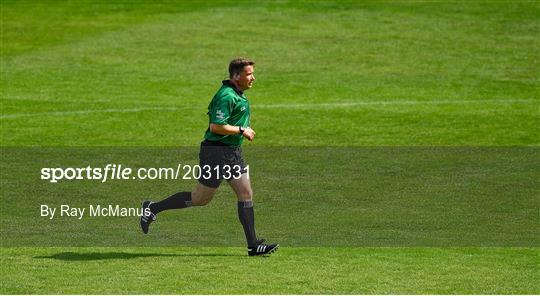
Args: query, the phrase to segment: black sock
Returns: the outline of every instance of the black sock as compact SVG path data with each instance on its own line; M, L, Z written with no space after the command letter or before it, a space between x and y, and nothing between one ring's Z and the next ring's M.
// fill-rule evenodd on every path
M255 231L254 211L253 208L253 201L238 201L238 213L239 219L243 227L247 242L249 248L257 246L257 239Z
M169 197L165 199L155 203L151 203L149 207L152 213L156 214L162 211L170 209L179 209L189 207L192 205L191 192L178 192Z

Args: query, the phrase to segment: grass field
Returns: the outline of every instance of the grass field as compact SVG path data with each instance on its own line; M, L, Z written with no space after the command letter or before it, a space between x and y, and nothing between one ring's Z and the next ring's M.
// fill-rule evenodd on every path
M406 293L452 294L459 293L481 294L487 291L500 294L532 293L537 290L538 275L532 272L538 265L530 260L538 255L535 250L514 248L458 248L284 248L272 258L250 258L237 248L180 247L170 248L84 248L8 249L3 251L3 261L10 266L10 273L4 271L3 293L27 293L31 291L42 293L101 293L121 294L128 293L178 293L195 294L228 293L232 294L257 293L263 294L271 292L278 294L363 293L367 294ZM12 279L23 283L6 285Z
M39 2L1 1L1 194L1 294L126 294L182 293L361 294L540 294L540 183L540 127L540 4L536 1L153 1L47 1ZM117 204L136 207L143 198L159 199L179 190L189 190L196 181L61 182L55 185L39 179L39 168L125 163L134 167L171 166L178 162L195 162L198 144L207 125L206 105L225 77L227 62L235 56L249 56L257 62L255 86L246 93L252 104L252 125L258 137L243 148L252 169L258 233L283 247L270 258L248 258L245 254L242 229L236 218L233 192L224 186L208 207L162 213L146 238L139 231L136 218L49 219L39 216L39 204Z

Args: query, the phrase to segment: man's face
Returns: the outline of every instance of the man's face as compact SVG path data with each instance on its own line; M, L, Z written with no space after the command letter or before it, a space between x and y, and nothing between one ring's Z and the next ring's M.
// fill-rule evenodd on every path
M243 71L238 74L235 78L236 83L241 90L243 91L252 87L253 83L255 79L254 72L254 67L250 65L244 67Z

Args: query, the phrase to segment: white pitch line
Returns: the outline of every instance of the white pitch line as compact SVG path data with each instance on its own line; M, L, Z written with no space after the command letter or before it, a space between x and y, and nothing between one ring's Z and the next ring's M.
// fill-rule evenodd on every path
M101 113L129 113L133 112L154 111L174 111L180 109L173 107L149 107L145 108L141 108L121 109L104 109L84 110L62 111L45 112L37 113L25 113L13 114L1 115L0 119L19 118L24 117L47 116L61 116L82 114Z
M448 100L426 101L377 101L343 102L321 103L292 104L280 104L258 105L252 105L256 108L291 108L310 109L322 107L335 108L355 106L384 105L418 105L425 104L432 105L455 104L470 104L493 103L501 103L505 104L512 103L531 103L533 102L540 103L540 100L513 99L513 100L494 100Z
M285 108L308 109L329 108L336 108L360 106L381 105L421 105L425 104L430 105L457 104L471 104L494 103L506 104L519 103L540 103L540 100L515 99L511 100L500 100L493 99L489 100L443 100L421 101L371 101L349 102L316 103L296 104L254 104L253 107L257 109L269 109L276 108L280 109ZM201 106L192 106L190 107L149 107L125 109L103 109L85 110L59 111L35 113L25 113L1 115L0 119L5 119L26 117L47 116L65 116L70 115L100 113L125 113L149 111L176 111L182 109L204 109L207 107Z

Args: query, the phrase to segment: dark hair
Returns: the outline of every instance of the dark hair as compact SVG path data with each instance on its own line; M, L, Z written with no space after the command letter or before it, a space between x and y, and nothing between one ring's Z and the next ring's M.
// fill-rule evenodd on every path
M238 74L243 71L244 67L247 66L251 66L255 64L253 61L245 58L235 58L230 62L229 67L229 77L231 77L231 78L236 74Z

